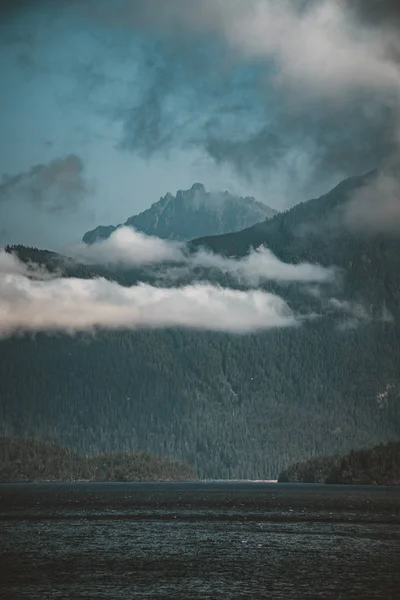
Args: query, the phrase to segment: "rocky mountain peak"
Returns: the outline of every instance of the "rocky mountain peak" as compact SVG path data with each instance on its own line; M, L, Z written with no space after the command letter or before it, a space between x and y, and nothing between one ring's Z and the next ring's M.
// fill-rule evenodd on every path
M277 212L251 197L242 197L234 195L227 191L221 192L208 192L202 183L196 182L187 190L178 190L175 197L169 192L157 202L148 209L139 214L128 218L124 225L132 227L141 232L166 239L188 240L205 235L214 235L233 232L248 227L273 216ZM83 242L90 244L99 240L108 238L115 230L115 226L110 225L98 227L83 236Z

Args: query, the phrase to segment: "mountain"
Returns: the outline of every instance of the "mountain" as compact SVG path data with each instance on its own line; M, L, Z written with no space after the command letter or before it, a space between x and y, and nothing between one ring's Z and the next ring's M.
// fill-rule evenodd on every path
M313 316L299 327L238 336L176 329L65 335L22 336L0 341L0 424L5 435L34 437L66 444L82 455L98 452L148 452L180 460L192 466L201 477L274 479L291 462L332 455L341 456L352 450L400 439L400 277L400 235L355 231L343 225L342 218L351 199L375 177L374 173L346 180L329 193L238 233L199 239L189 245L193 250L202 245L227 255L243 256L250 248L265 244L287 263L307 261L340 268L338 282L328 293L306 285L269 282L262 287L280 294L293 309ZM126 271L107 274L125 285L133 284L141 274ZM97 271L70 264L65 276L94 277ZM28 249L19 249L27 261L31 253L39 263L49 259ZM225 286L224 276L213 271L213 278Z
M377 175L377 171L372 171L364 175L352 177L343 181L328 193L317 198L296 205L288 211L277 214L267 221L259 222L240 231L217 235L200 236L189 244L194 248L201 246L217 253L232 256L245 256L250 249L266 244L275 252L292 258L298 263L312 244L318 242L320 252L322 242L326 249L323 262L331 264L333 260L337 258L338 244L338 239L345 236L350 237L354 242L356 235L347 236L348 232L343 226L343 212L348 202L354 194L372 182Z
M399 314L400 302L400 286L397 274L400 268L400 230L389 228L386 233L381 228L374 232L373 228L360 229L354 228L347 222L348 207L356 195L371 186L379 175L378 171L372 171L364 175L352 177L342 182L328 193L320 197L299 204L287 211L239 232L216 236L209 236L190 241L190 247L194 251L200 247L227 256L243 257L252 249L265 245L284 262L299 263L306 261L328 267L334 265L342 270L343 278L340 293L343 299L359 301L367 306L375 313L387 309L395 315ZM379 205L381 199L378 194L375 202Z
M279 476L278 482L309 483L356 484L367 485L400 485L400 442L393 442L388 444L382 444L370 449L354 450L344 456L324 457L296 463L286 468Z
M124 225L129 226L148 235L156 236L161 238L185 241L205 235L220 234L239 230L271 217L276 211L250 197L241 197L235 196L226 191L219 193L209 193L202 184L196 183L187 191L178 191L175 197L169 193L142 213L128 218ZM117 227L111 225L98 227L92 231L87 232L83 237L83 243L91 244L98 240L108 238Z

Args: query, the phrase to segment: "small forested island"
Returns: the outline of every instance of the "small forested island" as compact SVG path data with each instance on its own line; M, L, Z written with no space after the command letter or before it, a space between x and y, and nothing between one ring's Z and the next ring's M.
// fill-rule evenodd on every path
M278 479L278 483L316 483L339 484L382 485L400 485L400 442L391 442L387 444L382 444L369 449L353 451L344 456L334 456L322 458L315 458L306 461L296 462L281 472Z
M13 482L67 482L86 481L113 482L146 481L180 481L197 479L193 469L183 463L143 452L133 453L99 454L91 456L80 456L71 449L62 446L33 439L20 437L0 437L0 483Z

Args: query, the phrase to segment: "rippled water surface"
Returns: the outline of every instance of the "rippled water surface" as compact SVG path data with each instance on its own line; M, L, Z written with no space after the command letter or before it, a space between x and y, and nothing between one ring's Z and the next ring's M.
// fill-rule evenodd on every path
M400 488L333 486L313 486L232 482L226 483L81 484L21 484L0 486L0 596L2 600L25 599L93 598L98 599L194 599L322 598L339 600L376 598L400 600Z

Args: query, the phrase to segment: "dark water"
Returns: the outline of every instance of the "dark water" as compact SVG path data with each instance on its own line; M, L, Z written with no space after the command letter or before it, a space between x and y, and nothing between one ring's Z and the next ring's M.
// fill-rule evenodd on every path
M375 487L313 486L252 483L228 483L156 484L21 484L0 486L0 596L1 600L26 599L92 598L97 599L255 599L264 598L291 599L400 599L400 489Z

